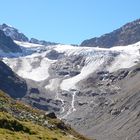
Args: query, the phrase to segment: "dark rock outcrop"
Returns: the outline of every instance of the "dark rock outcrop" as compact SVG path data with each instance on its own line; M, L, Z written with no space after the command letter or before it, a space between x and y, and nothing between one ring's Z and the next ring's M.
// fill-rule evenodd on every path
M116 30L112 31L114 32L108 33L107 34L100 36L102 37L97 37L83 41L81 44L81 46L99 47L109 48L115 46L124 46L136 43L136 42L140 41L140 19L136 20L132 22L126 24L120 28Z
M52 112L45 115L50 118L55 119L57 118L54 112Z
M55 50L51 50L50 52L46 54L46 58L47 57L52 60L54 60L62 58L64 54L62 53L60 53Z
M11 96L11 97L16 98L22 98L24 95L25 97L25 95L27 91L27 86L25 80L24 80L17 75L5 64L1 61L0 62L0 89L2 90Z

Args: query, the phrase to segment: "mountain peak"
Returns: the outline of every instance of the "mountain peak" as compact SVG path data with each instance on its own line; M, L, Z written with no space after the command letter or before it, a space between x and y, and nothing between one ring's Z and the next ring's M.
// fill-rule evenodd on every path
M2 26L2 28L8 28L6 27L14 28L10 25L8 25L4 23L0 26Z
M5 35L10 37L14 40L28 42L29 41L28 37L27 37L22 33L19 32L18 29L15 28L11 26L4 23L5 24L0 25L0 30L4 31Z

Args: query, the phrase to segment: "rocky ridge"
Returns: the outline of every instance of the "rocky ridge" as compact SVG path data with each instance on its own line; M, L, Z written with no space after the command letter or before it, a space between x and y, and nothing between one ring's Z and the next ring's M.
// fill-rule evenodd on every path
M1 26L0 24L0 30L2 30L5 34L6 36L10 37L14 40L23 42L27 42L37 44L48 46L49 45L55 45L59 43L49 42L44 40L40 40L33 38L30 39L22 33L20 32L19 31L19 30L13 27L6 24L2 24Z
M126 24L120 28L116 30L112 31L114 32L108 33L107 34L100 36L102 37L97 37L83 41L81 44L81 46L98 47L108 48L116 46L125 46L136 43L136 42L140 41L140 19L138 19L134 21Z

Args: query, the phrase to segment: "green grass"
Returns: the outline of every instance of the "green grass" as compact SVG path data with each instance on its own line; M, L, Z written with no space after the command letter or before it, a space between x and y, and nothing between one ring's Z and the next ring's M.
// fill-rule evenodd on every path
M48 117L45 116L45 117L40 118L45 112L35 109L19 101L17 101L7 96L6 95L4 92L0 91L0 140L89 140L75 131L69 126L65 125L61 120L57 119L52 119ZM25 118L21 118L23 117L19 115L21 112L26 114L31 114L31 116L35 116L33 117L38 119ZM47 127L43 125L43 123L46 119L47 120L50 126L54 126L52 127ZM17 113L17 117L16 115Z
M48 128L45 128L39 125L35 124L34 124L31 122L23 122L16 119L7 113L3 112L0 112L0 139L3 140L37 140L76 140L81 138L76 137L78 138L75 137L79 135L80 137L79 133L78 135L74 132L76 134L74 137L69 131L64 133L64 132L59 129L56 129L52 130Z

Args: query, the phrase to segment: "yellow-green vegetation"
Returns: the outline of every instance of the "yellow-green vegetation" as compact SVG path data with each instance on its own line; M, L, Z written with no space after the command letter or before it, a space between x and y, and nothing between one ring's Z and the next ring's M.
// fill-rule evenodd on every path
M0 140L89 140L73 130L70 126L66 126L62 121L56 118L51 118L46 115L45 116L45 112L39 110L33 109L33 108L18 101L16 101L7 96L1 90L0 93Z
M47 140L72 140L76 139L71 135L61 131L58 129L50 130L52 129L46 128L45 128L41 126L34 124L31 122L25 122L19 121L7 113L3 112L0 112L0 139L7 140L14 140L18 139L25 140L40 140L38 139Z

